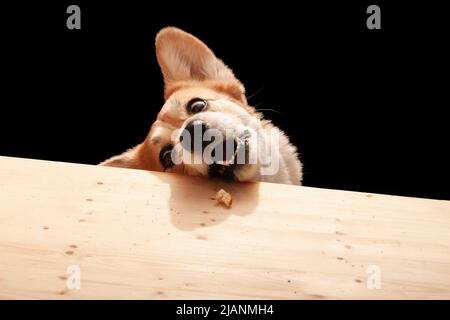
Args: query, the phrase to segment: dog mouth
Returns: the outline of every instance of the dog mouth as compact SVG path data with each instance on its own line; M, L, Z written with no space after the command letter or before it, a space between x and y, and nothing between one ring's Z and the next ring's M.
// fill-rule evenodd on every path
M227 180L234 180L234 174L235 166L233 165L222 165L220 164L214 163L208 166L208 177L215 178L221 178Z
M215 178L221 178L227 180L234 180L234 172L249 163L249 143L250 133L247 129L243 133L236 137L234 142L235 146L235 150L231 158L223 160L222 159L216 160L208 166L208 176Z
M197 119L189 122L180 132L177 138L176 149L177 156L185 166L200 173L209 177L222 178L228 180L233 180L235 172L249 163L250 156L250 140L253 135L250 128L220 129L212 128L204 121Z

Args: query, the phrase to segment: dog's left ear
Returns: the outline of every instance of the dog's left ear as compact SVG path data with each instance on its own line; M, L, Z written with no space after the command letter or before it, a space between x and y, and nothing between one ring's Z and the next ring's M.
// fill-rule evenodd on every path
M156 37L156 52L159 65L163 74L166 87L178 81L185 81L189 80L204 81L211 80L236 86L242 96L244 96L244 87L236 78L231 70L219 59L214 54L204 43L192 35L174 27L168 27L161 30Z

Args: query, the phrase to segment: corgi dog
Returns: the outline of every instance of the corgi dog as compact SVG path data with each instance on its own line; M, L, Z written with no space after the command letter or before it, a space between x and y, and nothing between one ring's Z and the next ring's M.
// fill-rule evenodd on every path
M136 146L99 164L108 166L180 173L194 176L217 177L239 181L259 181L300 185L302 181L302 166L296 148L282 131L265 118L254 108L248 105L243 84L237 79L231 69L215 56L211 49L194 36L175 27L165 27L157 34L155 43L157 60L161 69L164 81L164 104L144 141ZM195 156L209 150L209 156Z

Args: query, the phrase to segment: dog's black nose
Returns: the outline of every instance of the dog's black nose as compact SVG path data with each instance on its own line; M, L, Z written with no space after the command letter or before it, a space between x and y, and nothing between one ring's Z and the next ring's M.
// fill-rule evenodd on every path
M207 144L203 140L203 136L208 127L202 120L193 120L186 125L181 135L180 140L182 146L185 150L193 152L201 152L205 148Z

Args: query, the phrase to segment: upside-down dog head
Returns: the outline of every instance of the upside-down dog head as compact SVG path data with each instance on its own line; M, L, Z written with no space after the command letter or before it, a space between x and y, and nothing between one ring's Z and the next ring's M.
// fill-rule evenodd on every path
M273 126L251 107L247 103L244 87L229 68L202 42L190 34L173 27L161 29L156 38L156 55L164 78L165 90L165 102L143 143L121 155L111 158L101 164L105 165L184 173L189 175L218 176L229 178L239 181L262 180L262 169L267 163L276 164L269 173L272 177L263 179L267 181L299 184L301 177L301 164L298 160L296 149L282 132ZM267 134L264 129L274 129ZM278 165L282 166L284 170L278 170ZM266 164L260 160L265 157ZM280 140L273 142L274 137Z
M209 176L214 175L223 176L239 180L250 180L255 173L256 166L245 163L249 158L248 152L253 141L251 135L261 129L261 116L247 104L244 87L229 68L202 42L190 34L173 27L168 27L160 31L156 38L156 54L164 78L165 90L165 102L140 151L142 161L146 162L145 166L152 170L178 172L194 175ZM210 129L215 133L222 134L223 152L220 159L213 159L208 163L194 160L194 141L198 141L197 133L203 134ZM242 159L245 159L243 164L237 162L238 151L245 154ZM192 134L190 143L183 140L183 133ZM200 151L206 151L203 143ZM174 160L174 154L180 161Z

